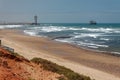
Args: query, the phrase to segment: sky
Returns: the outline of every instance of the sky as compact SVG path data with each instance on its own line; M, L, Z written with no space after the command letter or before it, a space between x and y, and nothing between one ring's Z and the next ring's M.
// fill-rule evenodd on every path
M120 0L0 0L0 22L33 22L34 18L34 15L37 15L38 17L38 22L43 23L87 23L91 20L94 20L100 23L120 23Z

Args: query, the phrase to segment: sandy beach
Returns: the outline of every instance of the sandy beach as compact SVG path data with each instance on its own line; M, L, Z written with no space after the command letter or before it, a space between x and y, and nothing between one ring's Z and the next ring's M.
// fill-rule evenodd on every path
M82 49L69 44L57 42L49 39L38 37L25 35L20 32L22 31L14 30L0 30L0 38L2 41L2 45L8 46L9 47L14 48L15 52L16 52L28 59L32 59L34 57L38 57L46 59L58 64L66 67L69 68L74 71L78 73L83 74L89 76L94 79L97 80L120 80L120 57L118 57L93 51Z

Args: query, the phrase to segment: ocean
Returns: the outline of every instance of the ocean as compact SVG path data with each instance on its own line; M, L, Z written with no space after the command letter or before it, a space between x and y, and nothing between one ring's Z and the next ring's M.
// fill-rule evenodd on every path
M8 28L12 29L16 29L23 30L24 33L30 35L30 36L47 37L53 40L65 43L74 44L72 45L77 45L79 47L88 49L93 50L105 52L116 54L120 55L120 24L115 24L109 23L93 25L88 24L74 23L42 23L39 25L0 25L0 29Z

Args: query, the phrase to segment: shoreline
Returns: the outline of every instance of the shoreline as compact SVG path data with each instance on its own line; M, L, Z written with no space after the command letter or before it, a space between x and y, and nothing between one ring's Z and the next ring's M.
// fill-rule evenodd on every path
M93 52L100 54L98 53L103 54L112 56L119 57L120 57L120 53L114 52L103 51L92 49L87 48L79 46L74 44L63 42L56 41L56 42L61 43L75 47L79 49L81 49ZM43 37L42 37L40 38L45 38ZM29 34L28 36L30 36ZM54 39L53 41L55 41ZM52 40L52 39L51 38L51 40Z
M120 57L120 54L119 53L111 52L103 51L92 49L87 48L83 47L73 44L70 43L57 41L51 38L43 36L34 36L27 34L23 31L19 32L24 35L34 37L44 38L48 40L49 40L63 44L64 44L75 47L76 48L85 50L98 53L103 54L110 55L111 56ZM22 32L23 33L21 33L21 32Z
M15 49L15 52L17 52L21 54L25 57L29 59L33 58L34 57L40 57L51 61L64 66L71 69L76 72L82 74L89 76L97 80L119 80L120 78L118 78L120 74L119 72L120 68L120 58L118 57L105 54L102 52L102 54L98 54L101 53L101 52L92 51L79 48L78 48L73 45L68 44L59 42L44 38L32 36L25 35L16 30L10 30L4 29L6 30L1 30L0 35L1 38L2 36L2 40L4 44L5 45L11 47Z
M23 34L29 36L38 37L43 38L54 41L60 43L61 43L72 46L77 48L86 50L99 53L104 54L110 55L118 57L120 57L120 53L118 52L113 52L105 51L95 50L95 48L93 49L88 48L84 47L83 47L79 45L74 44L65 42L56 41L55 38L51 38L44 36L31 35L26 33L23 31L20 32Z

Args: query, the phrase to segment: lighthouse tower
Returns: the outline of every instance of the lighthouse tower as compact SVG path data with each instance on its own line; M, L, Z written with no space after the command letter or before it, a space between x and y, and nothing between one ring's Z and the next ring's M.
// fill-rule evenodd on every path
M38 24L37 21L37 16L35 14L34 19L34 24L37 25Z

